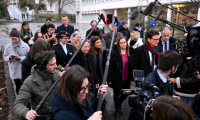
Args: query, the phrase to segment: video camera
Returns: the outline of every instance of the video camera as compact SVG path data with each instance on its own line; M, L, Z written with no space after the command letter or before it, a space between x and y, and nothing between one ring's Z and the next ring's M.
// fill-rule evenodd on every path
M134 70L133 73L134 80L138 85L138 87L134 89L122 89L121 91L121 95L129 95L129 106L136 109L140 111L140 112L143 116L144 119L142 120L151 120L152 118L151 112L151 108L155 100L155 97L160 94L159 93L160 89L156 86L150 82L146 81L145 82L144 75L144 71L142 70Z

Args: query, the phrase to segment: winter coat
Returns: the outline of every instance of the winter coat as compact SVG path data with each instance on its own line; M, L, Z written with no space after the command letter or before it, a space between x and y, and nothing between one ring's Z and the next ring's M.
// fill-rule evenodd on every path
M33 111L46 94L54 82L55 82L59 75L58 76L59 71L55 70L54 74L44 73L38 70L36 65L34 65L31 70L31 75L26 79L21 87L18 95L14 103L13 108L14 114L18 116L19 118L24 119L28 111L30 111L29 106L29 102ZM41 107L37 113L38 114L48 114L50 109L50 96L48 96L44 103Z
M128 45L134 49L135 49L140 46L143 45L142 39L140 38L139 38L136 43L132 46L130 46L130 40L131 42L130 38L128 41Z
M91 29L87 30L85 38L86 37L87 37L90 32L93 28L89 28ZM92 36L94 36L94 32L93 30L88 38L89 39L91 39ZM96 26L96 30L99 30L98 26L97 28Z
M60 31L64 31L68 32L69 36L71 36L74 30L74 26L68 24L67 27L67 31L64 25L63 23L62 25L61 25L57 27L57 31L55 32L59 33Z
M33 37L32 31L24 32L24 36L23 36L21 31L19 31L20 35L20 37L22 40L23 41L28 44L30 39L32 39L28 37L29 38L25 39L24 38L27 34L29 36L30 34L32 38Z
M94 95L96 91L96 87L94 86L99 82L97 82L95 69L96 65L96 61L94 57L90 51L85 55L87 56L84 56L81 50L80 50L72 61L70 65L70 66L74 65L78 65L84 68L91 74L91 82L92 88L92 92ZM87 64L85 62L85 57L87 57ZM86 65L88 64L88 66Z
M31 69L34 64L35 64L34 60L31 60L31 59L27 57L23 60L22 65L22 80L21 78L22 84L26 78L31 74Z
M106 46L109 50L110 48L111 41L112 39L112 34L111 36L110 32L107 33L103 35L103 39L104 39L106 43ZM113 44L116 42L118 37L123 36L122 33L117 32L114 36L114 40Z
M22 62L26 57L28 53L30 48L29 47L28 45L21 40L20 49L20 55L19 53L20 59L12 58L10 61L9 56L10 54L14 55L16 54L13 47L12 43L8 43L5 47L4 56L3 54L4 60L4 61L8 61L9 70L10 78L13 79L21 79L22 77L21 72L22 74L21 68Z
M126 29L124 28L120 25L117 30L117 32L119 32L123 34L124 37L125 35L127 42L130 37L130 32L128 28Z
M93 95L91 99L91 100L86 106L86 107L81 106L75 103L72 105L68 105L66 101L55 91L54 92L51 99L50 104L51 104L51 108L55 115L54 119L57 120L87 120L95 111L97 106L98 100L96 97L95 99ZM102 111L105 108L106 102L103 101L102 104Z
M123 60L121 54L120 54L118 49L116 45L115 44L111 53L110 63L109 68L107 80L108 84L110 82L112 82L112 85L110 85L114 88L113 89L117 88L115 89L121 89L123 81ZM133 72L131 62L131 58L132 57L128 56L128 77L127 79L130 83L131 81L132 79L133 81Z
M197 73L198 69L197 64L197 59L193 57L190 59L181 60L178 68L177 71L174 76L175 78L179 77L181 79L179 80L176 79L176 83L174 85L174 92L178 95L186 97L193 97L197 94L199 93L200 81L197 77Z

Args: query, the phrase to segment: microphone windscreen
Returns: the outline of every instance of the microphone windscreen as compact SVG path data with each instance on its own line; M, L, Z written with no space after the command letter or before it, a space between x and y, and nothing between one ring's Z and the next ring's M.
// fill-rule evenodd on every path
M118 20L117 26L120 26L120 21ZM114 23L115 25L115 20Z
M150 27L153 27L158 23L154 20L152 20L151 24L150 22Z
M131 18L130 16L131 20L135 20L139 14L141 12L137 10L135 10L131 16Z
M146 8L144 11L144 15L149 15L151 13L155 6L155 3L153 2L151 2Z

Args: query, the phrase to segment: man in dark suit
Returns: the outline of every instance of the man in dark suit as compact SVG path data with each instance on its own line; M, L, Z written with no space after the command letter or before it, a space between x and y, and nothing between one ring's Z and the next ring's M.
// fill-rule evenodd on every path
M169 50L162 52L160 55L158 63L158 68L156 69L147 76L145 80L150 82L152 83L160 89L160 94L165 94L172 95L173 91L172 92L173 87L172 83L169 82L168 79L171 73L175 73L177 69L179 62L179 56L177 52Z
M162 49L162 51L169 50L177 51L178 53L178 51L175 46L175 45L172 44L176 42L176 39L172 37L170 37L171 33L170 28L166 26L167 27L164 27L161 33L161 38L160 36L158 47L159 45Z
M69 34L65 31L60 31L56 37L57 37L58 40L59 38L59 43L53 45L52 50L55 50L56 58L57 63L56 61L56 63L58 67L57 68L57 69L62 70L66 65L69 61L73 55L74 53L73 47L71 45L67 44L68 38L69 38Z
M68 24L69 19L68 18L67 16L62 16L62 22L63 24L57 27L57 33L59 33L61 31L66 31L69 35L70 36L71 36L74 30L74 26Z
M41 32L42 34L46 34L47 32L47 27L50 23L51 25L51 18L47 18L46 21L46 22L41 28Z
M160 55L161 50L162 51L160 47L157 46L159 41L159 32L155 30L149 30L147 34L147 39L146 44L143 45L135 49L135 50L132 57L133 58L132 63L133 66L133 70L143 70L144 72L144 77L145 77L151 72L155 69L158 62L158 59Z

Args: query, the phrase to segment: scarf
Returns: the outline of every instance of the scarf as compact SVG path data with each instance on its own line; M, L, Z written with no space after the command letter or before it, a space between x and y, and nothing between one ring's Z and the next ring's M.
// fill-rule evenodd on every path
M19 38L19 42L16 44L15 44L12 42L11 41L13 48L13 49L17 55L18 54L20 57L20 50L21 40Z
M140 28L140 29L136 27L135 28L139 31L143 30Z
M158 50L158 49L157 45L156 47L151 47L148 41L146 41L146 47L152 54L153 55L155 55L155 62L157 65L160 54L157 50ZM154 56L152 56L152 57L153 57ZM153 62L153 61L152 60L152 62Z

